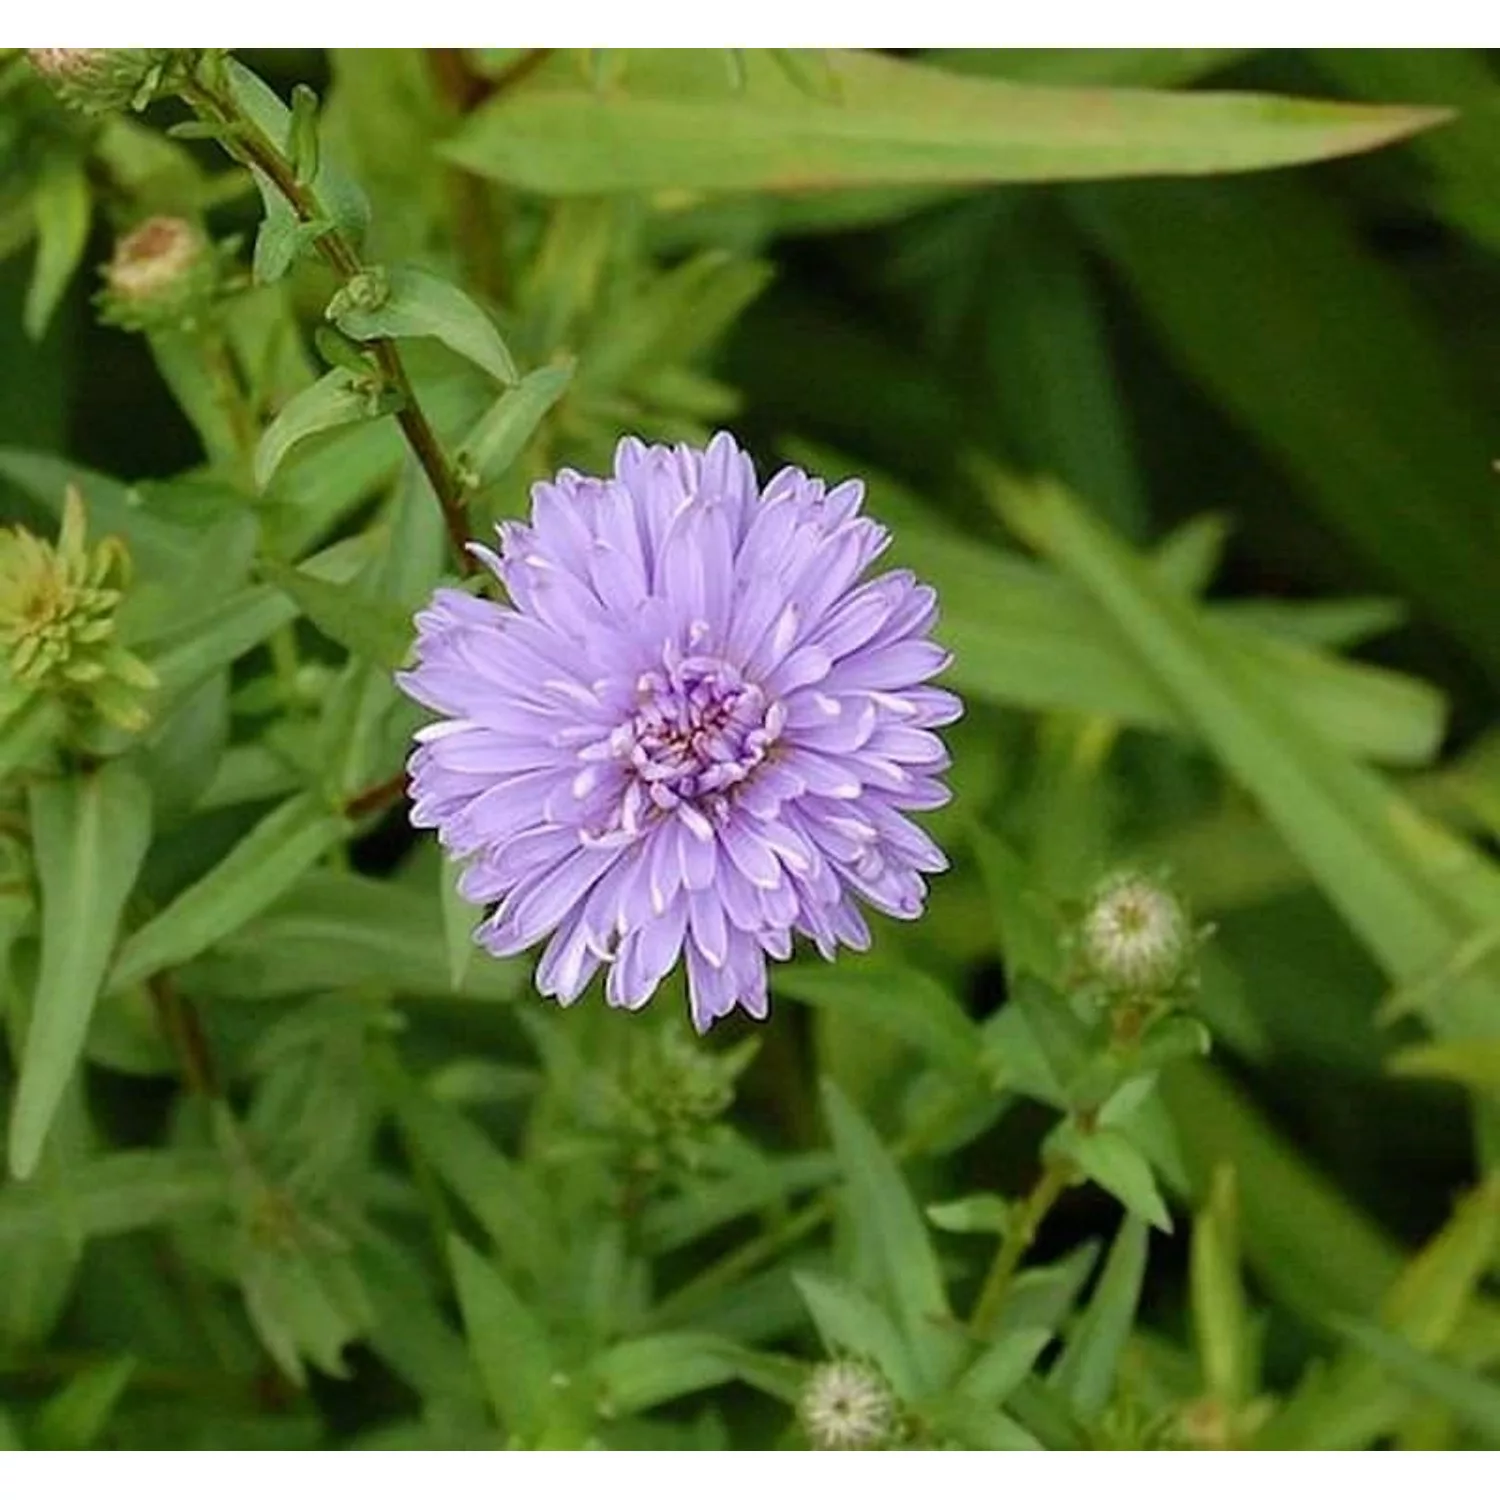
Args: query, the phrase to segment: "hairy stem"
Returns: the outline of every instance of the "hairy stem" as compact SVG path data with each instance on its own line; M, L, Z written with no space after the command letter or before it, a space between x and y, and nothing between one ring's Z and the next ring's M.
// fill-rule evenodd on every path
M455 560L463 574L472 573L477 565L466 548L469 539L463 513L463 488L415 394L395 342L379 337L368 344L382 380L398 399L396 417L405 438L428 479L441 510ZM241 110L232 96L198 77L179 85L182 97L201 119L224 130L226 145L269 180L303 223L330 221L310 184L301 182L288 156ZM318 253L345 284L367 270L355 246L341 230L331 226L315 240Z

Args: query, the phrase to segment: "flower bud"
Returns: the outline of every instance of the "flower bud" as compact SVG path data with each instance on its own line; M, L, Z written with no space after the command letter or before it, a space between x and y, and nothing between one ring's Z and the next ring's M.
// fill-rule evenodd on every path
M142 223L118 240L113 256L103 269L104 288L100 300L104 320L135 331L155 331L184 325L207 306L217 288L220 269L212 246L196 225L178 217L156 216Z
M852 1359L841 1359L816 1365L805 1384L798 1402L799 1418L813 1447L823 1450L872 1450L886 1447L896 1435L898 1410L893 1391L881 1372L870 1362Z
M114 640L115 616L130 567L123 545L111 537L90 550L84 545L85 519L82 499L76 489L68 489L58 543L50 545L22 527L0 530L0 651L9 674L20 686L85 702L104 717L126 729L142 728L148 717L137 695L158 685L154 673Z
M65 102L89 114L142 107L151 97L174 54L170 49L66 49L28 49L29 62Z
M1097 887L1087 905L1079 931L1080 956L1089 975L1109 993L1117 995L1160 995L1170 992L1187 978L1197 942L1188 913L1179 898L1167 887L1138 873L1122 872L1108 877Z

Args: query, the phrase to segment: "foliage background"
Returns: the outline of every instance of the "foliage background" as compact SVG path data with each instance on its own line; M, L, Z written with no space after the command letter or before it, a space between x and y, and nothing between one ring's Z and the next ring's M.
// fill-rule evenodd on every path
M847 57L354 52L244 54L284 99L299 82L323 96L322 147L370 197L369 263L415 262L460 284L493 315L529 383L469 510L472 525L522 511L527 483L563 464L598 470L622 433L695 441L728 424L760 459L865 476L901 560L938 586L968 716L953 730L955 802L930 822L956 861L916 927L880 923L872 957L781 970L772 1022L682 1041L672 994L638 1017L540 1003L524 966L468 953L466 916L388 787L414 720L389 686L389 643L444 569L442 523L387 418L298 444L260 495L183 349L99 323L94 268L145 209L200 215L247 260L261 203L211 140L166 145L171 100L92 136L14 60L0 104L0 507L49 536L69 478L83 484L92 535L123 534L136 562L137 640L173 692L171 719L118 751L152 789L150 847L117 921L100 881L124 827L114 809L70 876L36 877L36 786L93 764L1 732L10 1145L48 924L101 954L77 1044L52 1060L59 1101L36 1172L0 1187L0 1439L21 1446L793 1446L804 1365L842 1348L873 1357L900 1388L916 1446L1482 1445L1500 1436L1497 1147L1500 768L1490 736L1498 673L1500 163L1493 68L1483 53L963 53L922 59L948 77L874 103L847 84ZM976 1384L958 1331L993 1249L994 1195L1023 1198L1071 1085L1034 984L1065 978L1059 939L1092 881L1118 862L1167 868L1214 933L1196 1000L1213 1056L1172 1059L1106 1164L1047 1216ZM943 101L1002 80L1456 107L1456 117L1366 155L1416 118L1272 115L1266 128L1163 125L1164 157L1125 128L1089 157L1090 104L1067 99L1024 150L998 101L991 132ZM321 370L310 335L337 283L307 257L287 276L226 302L222 329L262 425ZM498 395L490 376L431 340L402 342L418 391L451 452ZM884 113L874 141L820 158L816 131L744 166L731 115L786 121L804 110ZM120 968L136 934L252 834L260 839L158 952ZM1182 178L1171 153L1221 151ZM660 130L631 100L671 99ZM1277 129L1308 132L1278 159Z

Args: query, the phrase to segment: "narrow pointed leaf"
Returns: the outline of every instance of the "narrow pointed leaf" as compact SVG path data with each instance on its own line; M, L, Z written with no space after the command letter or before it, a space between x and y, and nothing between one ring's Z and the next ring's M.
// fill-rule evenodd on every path
M115 990L134 984L156 972L188 961L235 931L276 901L346 834L349 824L308 793L291 799L265 817L219 864L181 894L124 943L109 976L108 989Z
M1127 1214L1112 1247L1096 1289L1049 1378L1049 1383L1067 1396L1076 1415L1085 1422L1094 1420L1103 1410L1113 1390L1119 1363L1133 1323L1146 1268L1148 1233L1144 1220Z
M121 915L151 837L151 798L145 783L125 763L114 760L94 772L60 781L35 783L31 790L31 816L36 866L41 892L41 959L21 1061L11 1120L9 1147L10 1171L24 1178L34 1169L63 1091L78 1062L118 930Z
M708 190L826 188L871 184L1018 182L1233 171L1290 164L1370 149L1445 119L1442 111L1335 104L1242 94L1174 94L1124 90L1047 88L969 77L869 52L834 51L826 55L838 98L806 92L764 51L746 50L744 87L734 87L713 55L679 50L634 53L628 79L604 92L591 87L565 57L534 70L473 114L444 151L462 166L512 185L557 194L684 188Z
M356 384L356 378L347 370L335 367L286 403L263 434L254 455L253 472L257 488L265 489L290 450L300 441L315 434L363 420L371 415L369 393Z
M469 1347L495 1415L513 1438L534 1443L545 1430L555 1398L554 1375L559 1372L548 1337L533 1311L518 1297L493 1264L456 1236L449 1239L450 1264Z
M433 337L481 368L503 385L514 386L520 378L514 359L490 317L463 290L441 278L413 267L396 267L387 272L387 291L379 306L372 309L337 306L329 314L342 332L361 342L379 338Z

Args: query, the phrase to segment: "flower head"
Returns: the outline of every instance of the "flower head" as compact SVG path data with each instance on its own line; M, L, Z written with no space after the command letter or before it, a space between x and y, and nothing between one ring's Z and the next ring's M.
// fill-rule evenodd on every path
M157 215L144 221L118 241L110 261L103 267L103 310L108 321L132 329L161 329L182 325L208 304L217 286L219 270L213 247L199 228L183 218Z
M881 1373L867 1361L840 1359L815 1366L803 1388L798 1405L799 1418L814 1447L826 1450L872 1450L884 1447L895 1435L898 1411L893 1391Z
M1197 936L1182 901L1167 887L1138 873L1124 872L1107 877L1093 892L1082 919L1079 942L1082 958L1090 974L1109 992L1125 994L1166 993L1185 978L1197 947Z
M0 530L0 663L21 687L86 699L97 711L126 729L142 728L147 717L137 695L158 685L154 673L114 640L115 615L128 574L128 557L121 543L110 537L90 550L85 543L85 510L78 490L68 489L60 534L54 546L21 527Z
M460 884L467 899L494 907L475 937L495 955L515 954L551 934L536 975L541 992L571 1003L603 965L610 1004L639 1008L682 956L694 1022L701 1031L738 1006L760 1019L767 1014L766 956L786 959L799 932L830 958L839 942L863 949L870 937L854 898L901 919L921 913L926 875L947 867L942 851L904 815L945 803L946 749L932 730L960 716L958 698L927 683L949 659L927 636L936 614L935 594L904 571L859 581L888 540L882 527L859 514L863 487L853 480L833 487L788 468L760 487L749 459L722 433L704 451L621 442L611 478L563 473L534 489L531 525L502 524L499 554L475 547L509 593L508 606L443 589L418 617L418 666L400 679L407 693L445 717L421 731L411 763L414 824L435 829L452 855L471 861Z
M32 65L65 102L90 114L141 106L150 97L174 54L167 49L29 49L27 54Z

